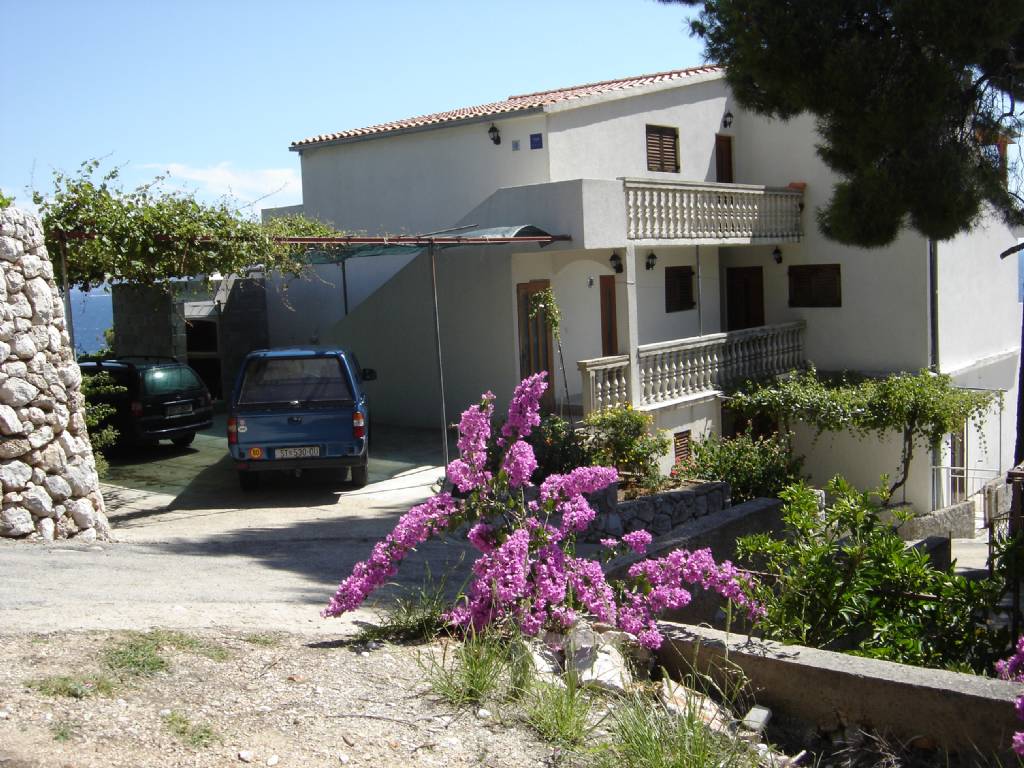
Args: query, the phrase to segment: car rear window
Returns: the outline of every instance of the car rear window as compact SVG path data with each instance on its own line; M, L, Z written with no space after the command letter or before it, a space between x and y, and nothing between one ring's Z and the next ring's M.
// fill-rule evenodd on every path
M151 395L169 394L183 390L197 389L203 386L194 372L189 368L182 366L180 367L162 367L146 369L143 376L143 387L146 394Z
M239 404L248 405L294 402L324 402L352 400L352 394L339 360L333 357L316 358L267 358L252 360L247 367L238 400Z

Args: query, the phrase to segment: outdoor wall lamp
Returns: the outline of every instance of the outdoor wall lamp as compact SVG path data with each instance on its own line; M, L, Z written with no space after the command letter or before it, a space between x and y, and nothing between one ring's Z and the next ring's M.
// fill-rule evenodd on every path
M772 258L776 264L781 264L783 260L783 256L782 252L780 248L776 246L772 252Z
M722 127L726 129L730 128L733 122L734 117L731 112L726 112L723 117L722 122Z
M493 123L488 130L489 136L494 145L498 145L501 143L501 139L499 129Z
M609 261L615 273L618 274L622 273L623 269L623 265L621 257L614 250L609 259Z
M654 252L652 250L647 257L645 263L645 268L648 272L654 269L658 259Z

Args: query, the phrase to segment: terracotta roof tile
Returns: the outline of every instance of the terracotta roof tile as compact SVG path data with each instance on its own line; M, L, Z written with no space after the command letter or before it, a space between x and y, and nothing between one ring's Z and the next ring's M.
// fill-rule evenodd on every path
M300 148L321 143L357 137L379 135L406 129L453 123L469 119L502 115L536 108L604 93L629 89L721 71L718 66L702 66L613 80L605 81L527 94L512 96L502 101L409 118L381 124L310 137L292 143L292 148Z

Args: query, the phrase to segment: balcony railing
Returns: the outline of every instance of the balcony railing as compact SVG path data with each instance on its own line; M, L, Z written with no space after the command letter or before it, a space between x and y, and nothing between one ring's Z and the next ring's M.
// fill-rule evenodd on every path
M804 320L791 323L643 345L639 347L640 393L637 403L640 407L666 404L699 394L723 389L730 384L747 378L780 374L804 364ZM629 355L620 355L577 362L582 381L584 413L631 402L628 381Z
M670 239L757 242L796 241L802 236L803 192L796 189L733 184L658 181L626 179L624 183L627 209L627 238L632 239Z

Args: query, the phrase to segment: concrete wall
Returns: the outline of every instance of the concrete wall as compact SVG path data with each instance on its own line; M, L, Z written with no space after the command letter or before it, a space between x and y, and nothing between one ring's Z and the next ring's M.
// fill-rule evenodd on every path
M118 356L162 356L173 357L182 361L186 360L186 329L183 308L171 285L149 286L126 284L115 284L112 289L112 314L114 333L113 351Z
M733 686L737 667L745 675L757 703L769 706L778 717L826 732L850 726L888 734L903 742L924 736L941 748L958 753L967 764L987 764L986 759L997 755L1008 765L1010 740L1018 726L1013 705L1021 684L967 674L913 667L901 664L755 639L743 634L730 634L702 627L662 622L659 626L667 639L658 653L658 662L674 675L691 674L693 667Z
M322 343L337 343L355 350L364 366L377 369L379 379L366 385L376 422L435 427L441 423L429 260L424 251L376 293L322 335ZM476 249L457 249L439 252L437 259L439 313L442 333L448 423L457 422L460 413L489 389L498 396L497 409L505 407L518 380L514 317L514 286L511 282L509 256L502 246Z
M548 127L551 149L551 179L641 177L674 181L681 180L713 181L715 177L715 133L730 133L721 128L721 120L729 102L728 91L721 76L717 75L683 87L675 87L638 94L600 99L581 108L572 101L549 107ZM647 170L646 128L648 124L678 128L680 173L651 172Z
M499 188L548 181L548 149L529 150L529 133L546 133L543 114L494 120L501 133L502 143L494 146L488 135L490 121L304 149L301 155L304 212L348 232L371 234L418 234L451 227L471 209ZM512 150L512 138L520 138L520 151Z

